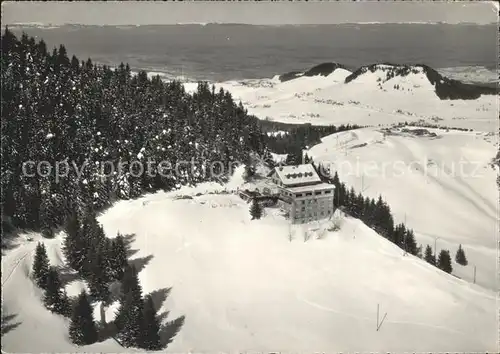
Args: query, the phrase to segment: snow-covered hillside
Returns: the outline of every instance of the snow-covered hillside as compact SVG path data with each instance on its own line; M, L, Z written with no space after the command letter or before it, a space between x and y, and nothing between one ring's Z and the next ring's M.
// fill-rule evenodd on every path
M436 352L453 351L479 352L495 351L497 342L495 293L447 274L413 256L403 256L402 250L378 235L356 219L342 218L340 232L327 231L330 221L290 227L276 209L266 209L266 216L262 220L251 221L246 203L233 194L209 194L197 195L215 187L211 185L167 193L162 192L133 201L121 201L100 217L107 235L112 237L119 231L132 237L133 259L142 259L144 266L138 275L145 293L172 288L160 311L170 311L168 319L186 316L185 324L166 352L202 352L206 353L255 351L272 352L301 352L318 351L329 353L344 351ZM6 352L53 352L57 351L122 352L123 348L110 341L83 348L72 348L66 337L66 323L43 308L39 294L28 277L35 242L24 242L2 258L3 307L7 313L15 314L14 322L20 322L19 326L4 335L2 346ZM60 238L45 241L52 263L61 263ZM385 319L377 332L377 304L380 309L380 321L386 312ZM192 199L179 199L179 195L191 195Z
M492 132L498 129L498 95L483 95L474 100L441 100L435 92L438 85L450 86L449 81L431 83L424 67L402 67L395 70L393 66L381 65L355 73L339 68L327 76L302 76L289 81L281 82L277 76L272 79L255 80L238 82L227 82L215 85L230 91L235 99L241 100L250 113L260 118L289 123L309 123L318 125L343 124L372 125L385 125L402 122L423 121L429 123ZM187 84L187 90L194 90L196 86ZM404 74L393 74L399 70Z
M387 201L399 222L406 222L407 226L414 229L418 242L434 246L435 240L439 249L448 249L454 254L460 243L464 246L470 264L464 267L454 263L454 274L472 282L475 264L477 283L488 288L498 290L498 283L496 263L497 258L498 214L498 190L495 182L498 171L490 165L498 150L497 137L484 133L452 131L447 132L439 129L418 129L413 127L384 130L368 128L334 134L322 139L322 143L313 147L307 153L317 161L330 166L332 171L337 171L341 180L370 197L376 198L381 194Z

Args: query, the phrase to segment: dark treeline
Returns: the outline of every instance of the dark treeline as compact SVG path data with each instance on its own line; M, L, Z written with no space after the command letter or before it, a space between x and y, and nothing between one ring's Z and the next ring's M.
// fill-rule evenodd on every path
M353 187L349 189L344 183L340 181L336 171L333 177L329 177L324 167L320 164L316 168L323 181L335 185L334 196L334 208L340 208L350 215L361 220L367 225L383 237L387 239L399 247L407 253L414 255L425 260L429 263L448 273L452 272L451 258L448 250L441 250L438 256L433 252L431 247L427 244L424 258L422 247L417 244L413 230L407 227L404 223L396 224L389 205L379 196L377 200L364 196L359 191L357 194ZM461 260L465 265L465 255L459 255Z
M2 85L1 111L2 115L1 137L2 141L1 199L3 227L7 221L15 227L41 229L50 236L52 228L63 223L70 210L76 210L82 215L84 207L102 208L117 198L134 198L145 192L172 188L213 179L207 172L213 161L221 161L224 167L236 161L246 162L252 152L263 153L264 141L256 118L248 115L243 107L234 102L229 92L218 91L202 82L193 95L187 94L180 82L162 82L159 77L149 78L145 71L133 76L128 65L121 64L118 68L95 65L91 60L81 61L74 56L69 59L64 45L49 51L43 40L38 41L24 34L19 40L7 28L2 35L1 73ZM54 165L65 160L71 165L67 175L57 180ZM138 173L138 164L127 168L136 160L144 163L148 160L156 161L150 168L151 173ZM197 168L179 166L178 173L168 173L168 167L194 159ZM116 172L119 163L125 166L124 173L111 174L112 165ZM23 163L33 161L27 168L23 174ZM35 165L42 161L48 161L37 170ZM215 164L215 174L223 167ZM156 165L162 161L168 161L169 165ZM161 167L164 177L156 173ZM76 174L83 167L81 178Z
M310 124L304 124L302 125L296 126L283 130L287 134L269 135L265 134L264 139L265 144L272 152L280 154L284 154L298 151L317 144L321 142L321 138L339 132L360 128L360 126L354 125L344 125L336 126L332 125L328 126L314 126Z

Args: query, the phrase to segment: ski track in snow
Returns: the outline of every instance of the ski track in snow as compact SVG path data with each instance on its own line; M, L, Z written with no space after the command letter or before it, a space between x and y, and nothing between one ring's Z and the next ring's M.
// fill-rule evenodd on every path
M4 286L14 273L15 271L21 263L27 256L33 252L33 250L31 250L27 252L21 257L16 261L15 261L14 265L10 270L7 276L2 282L2 289Z
M492 218L494 221L496 218L495 212L486 209L481 205L477 203L474 199L469 197L456 187L436 177L431 173L426 175L419 167L417 171L424 177L430 178L434 183L440 186L444 189L466 200L466 203L472 205L480 212L486 214ZM407 161L417 161L422 160L417 158L417 156L414 152L409 146L411 144L409 141L405 143L399 142L401 141L394 140L393 143L397 143L398 147L397 149L399 152L406 151L409 158ZM484 201L484 198L475 191L473 191L469 185L462 181L460 177L456 177L452 179L452 180L473 193L477 197ZM485 202L487 206L491 206L489 202ZM446 173L451 174L449 169Z
M300 301L306 304L319 310L324 311L335 313L343 316L352 318L358 320L373 322L374 318L372 316L371 318L362 316L356 315L324 306L308 300L304 298L299 295L296 295L298 301ZM418 326L429 328L436 329L443 331L465 335L466 333L454 330L441 326L432 325L424 323L419 323L407 321L399 321L389 320L386 318L382 324L398 324Z

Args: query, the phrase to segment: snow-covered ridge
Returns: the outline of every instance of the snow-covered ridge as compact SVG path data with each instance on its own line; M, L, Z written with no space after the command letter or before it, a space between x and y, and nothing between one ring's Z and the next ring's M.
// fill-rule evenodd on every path
M458 80L448 78L429 66L421 64L411 65L405 65L385 63L376 63L369 65L360 67L345 78L345 84L355 81L370 84L374 84L381 90L389 87L383 87L383 84L391 80L392 88L406 91L410 91L414 88L424 87L427 90L434 91L438 98L443 99L476 99L482 95L493 94L498 93L498 88L492 87L486 87L470 83L464 83ZM330 62L317 65L306 71L295 71L286 73L278 76L279 81L284 82L297 79L302 77L323 76L328 76L340 69L347 70L347 66L342 64Z
M419 122L428 124L490 132L498 130L498 97L491 94L481 94L481 90L493 92L496 90L466 84L446 78L433 69L423 65L410 66L387 64L376 64L364 67L352 72L333 62L328 65L315 66L316 75L307 76L299 72L284 74L288 76L288 80L280 80L279 74L271 79L232 81L214 84L217 89L222 88L230 92L233 98L242 102L248 112L261 119L291 124L335 125L352 124L363 126ZM184 85L188 92L196 91L196 83Z
M348 69L343 65L338 63L330 62L322 63L313 67L310 69L302 72L298 71L289 72L281 75L278 77L281 82L292 80L301 77L308 77L321 75L322 76L328 76L338 69Z
M375 77L377 81L380 85L392 79L396 78L408 80L414 87L424 85L427 89L434 87L436 95L441 99L476 99L485 94L498 94L498 88L489 87L485 87L473 84L468 84L445 77L432 68L424 64L410 65L405 65L384 63L382 64L373 64L359 68L346 78L345 83L355 81L364 80L367 76L371 78ZM399 81L394 80L394 86L399 85Z

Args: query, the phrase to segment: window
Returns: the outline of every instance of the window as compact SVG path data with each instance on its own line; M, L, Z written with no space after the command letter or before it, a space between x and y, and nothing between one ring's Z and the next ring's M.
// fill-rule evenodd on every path
M305 203L305 201L303 200L301 202L303 206Z
M331 192L331 190L328 190L324 191L324 194L330 194Z
M316 195L320 195L321 193L321 191L315 191L314 195L315 194Z
M303 207L302 206L301 211L305 211L305 207Z
M296 197L302 197L302 195L303 194L300 193L296 194Z
M307 196L312 196L312 193L310 192L305 194Z

